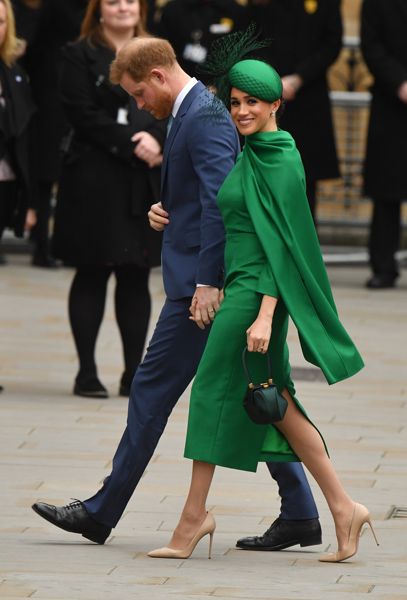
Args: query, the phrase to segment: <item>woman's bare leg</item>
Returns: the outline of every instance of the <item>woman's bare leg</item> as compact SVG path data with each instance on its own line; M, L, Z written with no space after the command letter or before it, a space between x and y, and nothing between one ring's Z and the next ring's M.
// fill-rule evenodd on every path
M195 460L193 461L191 482L189 492L178 524L169 543L169 547L175 549L180 549L185 548L192 539L196 533L206 516L206 502L215 469L215 465Z
M349 530L354 508L354 503L344 489L326 452L321 436L315 428L304 416L294 402L287 390L283 390L283 396L288 400L288 407L284 419L276 424L277 428L284 434L294 451L310 472L318 484L326 499L334 520L338 542L338 550L341 550L348 540Z

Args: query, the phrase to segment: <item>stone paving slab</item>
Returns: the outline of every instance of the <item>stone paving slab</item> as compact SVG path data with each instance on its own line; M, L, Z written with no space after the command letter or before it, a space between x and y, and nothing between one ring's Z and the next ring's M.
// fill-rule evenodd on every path
M363 530L358 556L344 564L330 565L317 562L319 554L335 547L335 535L330 515L319 489L312 483L320 511L323 534L322 546L274 553L237 551L234 546L237 537L263 532L279 511L279 497L263 465L253 474L219 468L208 503L217 520L213 558L207 561L208 540L203 539L190 560L152 560L145 555L149 549L165 544L178 518L188 485L191 463L182 458L188 403L188 391L176 407L153 458L125 514L105 546L99 546L49 525L29 509L32 502L40 498L57 504L67 502L71 496L83 498L93 493L109 469L110 461L125 422L127 400L116 395L122 369L120 344L110 296L97 350L100 374L112 395L107 401L91 401L70 395L77 364L66 315L66 299L72 273L67 269L52 272L28 267L26 257L14 256L0 271L0 382L7 388L0 397L0 599L31 598L42 600L87 600L136 598L143 600L215 599L341 600L346 599L407 600L407 519L387 519L393 506L407 506L407 275L404 271L398 289L373 293L361 287L368 274L365 269L338 267L329 270L340 314L366 360L366 368L351 380L332 387L317 381L295 381L299 397L323 432L338 472L352 495L369 506L381 544L377 549L369 529ZM158 270L151 277L155 321L164 297ZM292 365L309 368L302 358L295 331L291 327L289 337Z

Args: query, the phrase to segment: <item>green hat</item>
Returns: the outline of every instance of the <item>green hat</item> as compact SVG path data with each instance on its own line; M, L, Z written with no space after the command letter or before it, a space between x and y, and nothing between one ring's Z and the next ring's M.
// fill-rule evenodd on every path
M238 62L228 71L228 78L230 85L255 97L268 102L273 102L281 98L283 89L280 77L273 67L263 61L251 59L246 59Z

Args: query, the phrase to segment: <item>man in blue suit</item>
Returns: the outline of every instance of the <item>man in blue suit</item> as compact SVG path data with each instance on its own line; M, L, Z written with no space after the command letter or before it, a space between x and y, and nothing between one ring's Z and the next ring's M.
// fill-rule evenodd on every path
M211 321L219 307L223 276L224 229L216 203L217 192L234 163L239 150L237 133L226 111L216 110L216 117L208 118L208 107L212 107L213 97L203 84L188 76L177 63L173 49L167 41L154 38L136 38L122 48L112 66L112 81L120 84L136 101L139 109L145 109L159 119L170 118L162 168L162 202L152 206L148 216L153 229L164 230L162 260L162 267L166 299L144 359L133 380L129 402L127 426L115 454L111 473L104 481L102 488L91 498L59 507L36 502L32 508L44 518L62 529L80 534L102 545L119 520L152 456L172 409L194 376L208 336ZM321 533L316 505L301 465L296 463L274 464L268 464L272 476L277 480L282 501L281 515L264 536L238 540L240 548L278 550L298 543L302 546L321 543ZM191 304L197 324L188 317Z

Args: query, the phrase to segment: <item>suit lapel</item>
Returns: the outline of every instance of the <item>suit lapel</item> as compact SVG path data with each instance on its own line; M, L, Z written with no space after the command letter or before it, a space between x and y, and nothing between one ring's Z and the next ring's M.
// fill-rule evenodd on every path
M168 160L171 148L182 125L183 118L188 111L192 103L195 99L205 88L205 87L199 80L188 93L182 102L177 114L174 120L169 134L164 145L163 160L161 174L161 196L163 191L165 183L167 172Z

